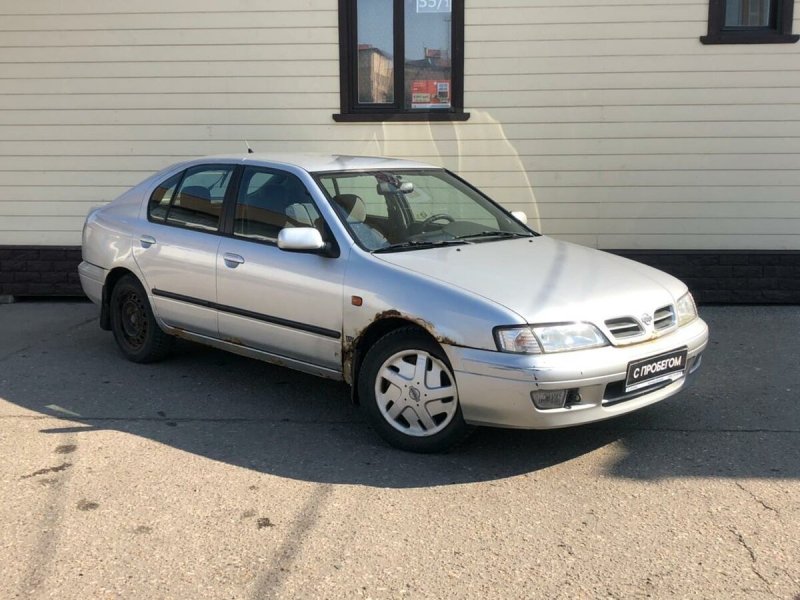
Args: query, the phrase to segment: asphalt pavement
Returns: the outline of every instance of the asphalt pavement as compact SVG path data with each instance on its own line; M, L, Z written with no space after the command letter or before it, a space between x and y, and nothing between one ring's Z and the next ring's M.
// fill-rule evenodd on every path
M260 599L269 598L800 598L800 306L700 307L713 336L695 384L676 397L633 414L597 425L547 432L481 429L464 445L445 455L421 456L390 449L369 429L359 409L350 404L347 386L184 342L162 363L138 366L121 358L110 333L100 330L93 304L65 301L0 304L0 598Z

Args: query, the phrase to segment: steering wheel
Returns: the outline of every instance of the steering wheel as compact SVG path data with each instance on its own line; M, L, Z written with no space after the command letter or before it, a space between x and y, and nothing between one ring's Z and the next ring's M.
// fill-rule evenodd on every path
M452 223L456 221L452 216L442 213L438 213L440 214L435 214L425 219L421 224L421 230L426 231L430 225L436 221L441 220L447 221L447 223Z

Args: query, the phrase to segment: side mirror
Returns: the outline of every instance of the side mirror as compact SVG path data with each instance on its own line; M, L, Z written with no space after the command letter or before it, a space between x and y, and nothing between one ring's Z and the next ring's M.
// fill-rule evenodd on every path
M523 211L512 211L511 216L515 218L518 221L523 224L527 224L528 223L528 219L527 214Z
M281 229L279 233L277 243L278 247L283 250L290 251L318 251L324 249L326 246L321 234L318 230L312 227L289 227Z

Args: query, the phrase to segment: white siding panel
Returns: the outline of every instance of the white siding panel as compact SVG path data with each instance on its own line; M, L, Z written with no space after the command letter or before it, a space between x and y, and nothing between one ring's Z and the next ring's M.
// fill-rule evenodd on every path
M579 214L583 219L640 220L683 219L719 219L720 213L735 214L737 222L761 219L800 219L800 203L792 202L752 202L748 201L736 202L711 202L697 201L633 203L627 202L545 203L540 200L536 206L542 224L554 220L568 221Z
M335 59L338 55L336 32L320 29L319 38L316 32L301 30L296 36L283 29L279 40L274 43L246 44L233 43L208 46L197 43L182 45L131 45L100 47L83 46L79 47L33 47L29 48L11 47L3 48L0 57L1 63L18 63L57 62L61 63L84 62L96 63L105 62L138 62L183 61L188 62L286 60L300 61L319 59Z
M38 0L34 2L19 2L0 5L0 15L68 15L73 14L91 17L102 15L136 14L207 13L228 14L234 12L262 12L275 13L322 10L334 10L336 5L329 0L293 0L289 2L277 2L266 0L175 0L168 2L161 0L137 0L133 3L129 0Z
M338 27L337 10L291 10L291 5L286 5L285 10L275 11L262 10L256 11L238 11L206 12L196 11L192 5L183 5L191 10L171 13L164 12L164 8L139 15L130 9L140 8L142 2L128 3L124 11L91 14L24 14L3 16L0 31L24 33L33 38L32 34L61 36L79 33L99 32L107 35L117 32L132 31L137 32L170 30L187 32L212 29L226 30L231 29L248 29L256 27L279 28L293 28ZM76 38L75 43L81 45L90 44L93 38L88 36L83 38ZM269 2L261 2L261 6L266 8ZM64 8L73 9L72 2ZM104 8L108 9L112 4L107 3ZM20 36L24 42L26 36Z
M2 82L8 91L6 96L30 94L43 95L56 94L60 95L67 94L83 95L112 93L118 95L152 93L152 89L157 89L160 95L228 93L234 83L238 94L265 93L286 93L286 78L279 76L234 77L230 76L153 76L146 79L148 84L155 87L143 89L143 77L107 77L7 78ZM339 77L295 77L290 83L291 93L339 93Z
M738 211L745 205L757 208L763 204L780 203L785 207L789 204L797 202L797 188L792 186L780 186L772 184L756 188L730 185L667 186L627 187L610 186L596 187L584 186L580 187L562 186L537 190L536 199L542 203L555 203L567 205L573 202L590 203L602 205L618 202L636 205L636 210L646 210L650 205L662 203L678 203L697 204L717 202L728 203L733 205L718 210L717 215L739 215ZM528 202L528 197L523 194L515 194L515 190L504 191L509 201ZM787 209L787 214L792 217L794 213Z
M182 109L193 110L248 109L262 110L283 109L315 109L321 105L335 107L339 97L338 93L314 93L276 92L266 93L245 93L233 95L222 93L184 93L180 94L150 93L126 94L25 94L0 96L0 111L6 110L10 113L22 105L26 111L55 110L72 110L84 112L91 110L142 110L146 109L167 110Z
M344 126L325 123L315 125L274 123L214 124L67 125L63 124L35 125L0 125L0 139L11 142L29 140L147 140L159 142L174 140L200 141L205 140L235 140L250 139L308 143L314 141L388 140L394 142L423 141L429 145L437 141L443 142L494 141L512 155L518 154L517 143L530 142L539 150L534 154L547 154L548 145L553 142L557 152L566 145L591 145L599 141L620 139L645 144L652 140L686 140L685 151L690 151L698 140L731 140L727 152L747 153L750 139L768 139L780 144L783 139L795 144L800 136L800 121L784 122L749 122L629 123L622 127L615 123L519 123L508 130L496 123L479 122L481 115L473 113L473 119L466 124L450 125L420 125L412 123L372 125L366 124L348 124ZM43 153L46 147L41 146L39 151Z
M515 157L526 161L572 157L576 160L589 160L594 156L641 160L677 160L684 156L686 160L713 160L718 161L737 160L737 156L753 157L756 161L767 155L790 161L788 169L796 166L796 155L800 153L800 138L768 138L576 139L550 140L516 139L512 148L507 141L461 138L450 157ZM291 132L268 139L261 138L253 131L243 131L241 136L225 139L221 134L211 139L175 139L161 140L154 146L152 137L128 136L133 139L120 139L125 132L110 132L109 139L96 139L84 141L68 134L62 139L46 141L47 154L51 156L192 156L202 152L217 154L236 152L242 150L245 137L260 151L284 150L298 152L309 150L309 140L295 139ZM25 140L0 141L0 156L29 158L43 155L43 143L27 135ZM313 145L316 151L332 153L341 152L343 145L355 146L368 140L367 136L355 137L349 140L329 139L320 135ZM407 139L403 141L403 154L417 156L431 152L431 142L421 139Z
M456 170L510 208L526 210L537 227L558 237L605 248L787 249L800 247L800 44L702 46L697 37L706 33L707 0L484 0L466 5L465 105L472 118L464 123L334 123L331 114L339 111L337 0L297 0L279 3L260 0L38 0L0 5L0 244L78 244L83 217L92 206L107 201L158 168L191 156L243 151L245 138L255 149L382 154L421 159Z
M46 218L25 216L21 217L15 216L5 216L0 224L0 231L58 231L69 232L82 227L84 217L66 216L49 216Z
M90 61L66 63L53 60L46 62L0 63L0 78L57 79L66 77L89 79L123 78L137 79L140 87L159 84L164 79L178 79L186 77L220 77L229 78L233 81L241 81L244 77L263 78L280 78L293 81L299 78L318 77L338 77L338 59L312 60L278 59L277 52L268 57L255 60L224 61L210 55L204 60L197 60L177 62L165 57L160 61L139 62L135 60L127 61L105 62Z
M541 41L570 39L579 40L613 40L636 39L690 39L706 33L705 22L676 22L608 23L583 23L579 26L568 22L548 24L507 24L500 27L484 26L473 26L470 30L470 39L479 42L501 39L509 41L525 41L532 40ZM501 30L503 37L497 35Z
M748 182L750 177L761 177L766 173L777 182L787 180L795 181L800 176L795 155L733 155L601 156L537 156L533 157L487 156L468 156L432 154L429 146L420 143L418 152L393 152L402 157L416 156L421 160L443 164L458 159L459 170L471 173L488 173L504 176L520 164L530 176L534 184L559 180L594 182L600 180L632 181L640 174L651 178L658 172L662 181L683 176L704 176L709 184L725 184L731 177ZM50 156L45 160L48 171L99 170L113 171L122 169L149 170L155 171L167 164L195 156L197 152L188 151L171 155L130 154L126 155ZM12 156L3 156L0 172L40 172L43 167L42 161L32 160L30 156ZM202 146L203 153L218 154L244 151L246 147L242 141L227 144L223 147ZM336 146L344 153L358 150L359 143L332 142L329 147ZM290 149L283 144L266 146L258 143L259 151L273 152Z
M302 125L327 118L337 109L332 105L326 108L302 109L270 109L266 108L248 109L230 109L222 108L197 110L189 109L153 109L145 110L128 107L100 110L96 109L74 110L28 110L24 108L0 111L0 125L26 124L71 125L122 124L126 125L153 124L209 125L214 124L240 124L244 125L255 122L273 122L298 124Z
M468 97L470 92L496 89L500 92L520 90L597 90L616 89L628 90L643 89L658 89L667 93L674 89L687 89L761 87L777 89L800 86L800 70L773 71L767 70L747 71L657 72L653 66L649 72L629 72L587 73L579 63L574 63L573 72L566 73L526 72L509 66L509 61L494 61L499 64L471 64L467 61L467 75L465 79L465 91Z
M701 186L715 185L724 186L738 186L759 188L763 186L775 185L796 187L800 185L800 170L786 171L699 171L623 171L603 172L581 171L571 172L526 172L534 189L565 186L578 187L598 187L602 186L625 187ZM513 180L518 171L499 172L488 171L469 171L469 179L480 186L515 187Z
M705 23L709 9L701 3L646 5L644 3L632 4L621 10L614 10L606 5L596 6L584 5L568 6L553 2L549 5L538 6L533 2L527 2L527 6L521 3L514 6L509 3L503 3L497 7L475 8L468 12L467 26L486 27L507 26L511 24L575 24L577 29L582 29L585 24L606 24L668 22L675 23Z
M49 201L45 202L33 201L8 201L0 203L0 209L5 217L37 216L44 214L53 217L79 217L84 218L93 207L103 203L99 201Z
M607 235L668 235L678 231L683 235L705 236L710 235L798 235L797 220L750 218L658 218L639 217L635 218L620 218L602 218L602 231ZM540 217L542 232L549 234L594 234L597 230L596 219L573 218L567 219L549 219ZM65 217L64 222L70 220Z

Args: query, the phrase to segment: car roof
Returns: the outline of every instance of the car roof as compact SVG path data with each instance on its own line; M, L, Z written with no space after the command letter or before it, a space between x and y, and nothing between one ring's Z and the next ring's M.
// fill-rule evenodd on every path
M391 170L398 169L440 169L441 167L420 162L393 158L327 154L301 153L250 153L244 154L205 157L191 162L200 163L218 161L233 161L265 166L276 165L292 165L310 172Z

